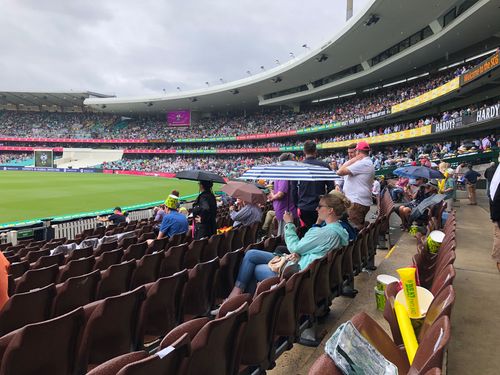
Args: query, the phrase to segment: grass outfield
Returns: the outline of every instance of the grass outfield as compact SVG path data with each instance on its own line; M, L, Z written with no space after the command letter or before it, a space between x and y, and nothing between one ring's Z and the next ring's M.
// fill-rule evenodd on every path
M197 182L157 177L96 174L59 173L18 171L0 171L0 224L10 222L38 218L59 216L83 212L89 212L107 209L117 206L126 206L162 200L174 189L178 190L181 196L197 193L198 187Z

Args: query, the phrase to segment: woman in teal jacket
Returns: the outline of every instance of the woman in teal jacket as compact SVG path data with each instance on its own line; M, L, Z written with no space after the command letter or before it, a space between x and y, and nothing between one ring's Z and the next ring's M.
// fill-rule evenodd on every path
M318 219L315 225L307 231L302 239L298 238L291 213L285 213L283 219L286 222L284 236L287 247L291 254L290 258L296 259L301 270L306 268L314 260L322 257L330 251L340 248L348 244L349 235L338 221L344 214L351 203L342 193L334 191L327 195L321 196L317 209L318 213ZM274 257L272 253L260 250L248 250L245 255L234 287L228 298L245 292L257 282L278 275L272 271L268 265L269 261Z

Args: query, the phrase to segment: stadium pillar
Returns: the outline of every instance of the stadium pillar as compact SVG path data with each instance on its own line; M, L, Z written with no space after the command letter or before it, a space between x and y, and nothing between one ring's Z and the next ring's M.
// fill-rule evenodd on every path
M352 17L353 13L353 0L347 0L346 7L346 21L347 21Z

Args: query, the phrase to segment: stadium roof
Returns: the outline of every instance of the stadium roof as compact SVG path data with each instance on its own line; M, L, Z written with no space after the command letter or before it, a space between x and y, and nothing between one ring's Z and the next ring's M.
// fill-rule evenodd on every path
M6 108L10 107L20 109L27 108L32 109L37 106L40 109L55 107L64 108L78 107L80 108L84 107L84 100L88 98L110 98L111 96L88 91L84 92L16 92L0 91L0 108Z
M345 94L408 74L436 61L453 62L453 55L475 45L475 52L484 51L500 44L500 11L497 0L400 0L396 2L389 0L371 0L364 10L350 20L340 32L318 48L267 71L235 81L207 88L165 95L130 97L112 97L91 95L83 103L98 111L123 114L138 113L161 113L169 110L188 109L201 112L222 111L231 111L263 105L274 105L291 104ZM62 96L61 101L66 104L65 94L56 94ZM398 47L408 41L404 48ZM299 27L308 27L306 22ZM387 56L378 57L387 52ZM342 73L349 69L349 74Z

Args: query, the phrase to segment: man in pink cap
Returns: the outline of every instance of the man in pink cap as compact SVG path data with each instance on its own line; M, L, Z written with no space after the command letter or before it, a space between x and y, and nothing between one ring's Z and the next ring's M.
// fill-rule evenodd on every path
M372 203L372 188L374 179L375 169L373 164L369 156L370 146L366 141L360 141L356 147L356 156L344 163L337 173L341 176L345 176L343 191L352 204L348 210L349 220L359 231L364 225L365 221L365 217L369 210Z

